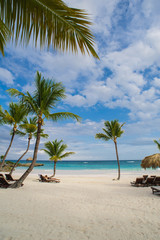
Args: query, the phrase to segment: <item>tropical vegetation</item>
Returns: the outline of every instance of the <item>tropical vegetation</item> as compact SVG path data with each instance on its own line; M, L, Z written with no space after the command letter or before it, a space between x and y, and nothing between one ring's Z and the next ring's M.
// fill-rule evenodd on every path
M30 146L30 142L33 136L34 137L36 138L37 126L37 117L36 117L31 118L30 116L29 120L26 118L24 119L22 123L19 127L23 129L24 133L28 135L28 142L26 151L23 153L15 163L11 169L10 174L11 176L14 170L17 166L21 159L26 155L28 151ZM43 131L43 129L41 129L41 137L44 138L48 138L48 134L44 134Z
M68 144L63 144L63 140L58 141L57 139L55 140L46 142L44 145L45 147L45 149L41 149L46 152L50 157L49 159L52 161L54 161L54 166L53 175L50 177L54 177L56 173L56 165L57 161L62 160L62 159L67 157L75 153L76 152L65 152L64 154L64 152L68 146L66 145Z
M117 160L118 166L118 175L117 180L121 179L120 178L120 165L118 152L117 143L117 138L121 137L121 135L125 132L122 129L122 128L125 123L121 124L120 124L118 120L114 120L110 121L105 121L104 124L105 127L101 129L105 132L103 133L97 133L95 136L95 138L105 140L103 141L107 141L112 140L114 142L115 146Z
M24 93L12 88L7 90L10 95L13 96L18 97L20 100L21 104L24 104L27 110L27 112L32 114L36 116L37 118L37 135L36 140L33 157L33 160L30 166L26 171L21 177L19 177L21 178L9 187L15 188L20 187L26 178L33 169L35 165L37 158L38 150L40 142L41 134L41 130L45 119L50 120L54 122L59 120L71 118L77 120L78 122L81 118L77 115L69 112L51 112L55 109L58 102L65 98L65 89L61 82L56 82L51 79L46 79L38 72L36 73L35 84L35 90L31 95L28 91Z
M62 0L5 0L0 0L0 51L4 56L4 47L7 43L10 40L14 41L16 45L21 44L27 46L31 40L36 48L39 43L41 48L46 47L62 51L62 52L72 50L70 51L77 53L79 49L82 54L89 53L98 59L98 55L94 49L94 38L90 28L91 23L88 17L88 14L83 10L68 7Z
M11 134L11 138L10 143L3 157L3 159L1 163L0 164L0 171L4 165L5 161L5 160L12 145L14 138L16 134L19 135L25 135L25 133L24 133L19 130L18 129L18 125L20 125L27 114L27 110L24 104L20 103L15 103L11 102L9 105L9 110L7 111L8 110L3 111L2 107L0 110L0 115L2 118L3 123L5 123L12 126Z

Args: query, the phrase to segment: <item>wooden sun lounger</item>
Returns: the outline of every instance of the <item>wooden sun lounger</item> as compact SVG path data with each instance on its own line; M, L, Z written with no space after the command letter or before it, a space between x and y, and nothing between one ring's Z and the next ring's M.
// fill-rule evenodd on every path
M144 183L143 183L145 187L151 186L155 185L154 184L155 177L148 177Z
M159 186L160 186L160 176L156 176L154 181L154 185Z
M10 186L10 182L9 184L8 182L4 177L0 176L0 187L3 188L8 188Z
M152 189L152 193L155 194L155 193L158 194L156 193L160 194L160 186L152 186L151 189Z
M5 174L7 180L10 181L17 181L19 179L13 179L12 175L10 174Z
M144 178L140 177L142 178L136 178L136 181L131 182L132 187L133 186L140 187L138 186L143 186Z

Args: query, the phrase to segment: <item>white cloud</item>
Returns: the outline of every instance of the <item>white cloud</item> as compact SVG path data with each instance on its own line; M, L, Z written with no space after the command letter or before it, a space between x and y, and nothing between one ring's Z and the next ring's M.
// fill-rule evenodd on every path
M0 68L0 80L3 84L8 86L9 85L13 85L14 81L13 82L14 78L11 72L4 68Z

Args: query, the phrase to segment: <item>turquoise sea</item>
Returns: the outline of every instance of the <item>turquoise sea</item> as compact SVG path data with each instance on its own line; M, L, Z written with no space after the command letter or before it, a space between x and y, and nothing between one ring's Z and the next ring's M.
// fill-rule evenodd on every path
M56 166L57 170L108 170L117 169L117 161L108 161L110 160L104 161L99 160L95 161L88 161L82 160L84 161L59 161ZM132 170L134 171L141 170L141 165L140 167L141 160L120 160L120 162L121 170L132 171ZM36 169L45 170L49 170L53 169L53 162L44 160L46 161L37 161L37 163L43 163L44 165L45 166L36 167ZM29 161L21 161L21 163L29 163ZM20 167L17 169L24 169L24 167ZM14 160L13 162L15 162Z

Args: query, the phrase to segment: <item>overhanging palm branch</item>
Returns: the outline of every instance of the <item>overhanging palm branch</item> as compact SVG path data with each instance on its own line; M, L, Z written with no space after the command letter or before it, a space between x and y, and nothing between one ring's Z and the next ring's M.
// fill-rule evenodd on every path
M10 34L9 30L2 20L1 18L0 21L0 51L4 57L4 45L5 47L8 40L9 40Z
M85 54L86 51L92 54L96 59L98 56L94 49L94 38L90 30L91 23L88 18L88 14L83 10L72 8L70 8L61 0L0 0L0 8L1 18L4 22L7 27L12 33L12 40L15 40L16 44L20 41L23 45L27 45L31 38L36 48L38 42L40 42L40 46L41 48L45 46L49 47L52 46L54 50L66 51L70 50L76 53L79 47L82 54Z

